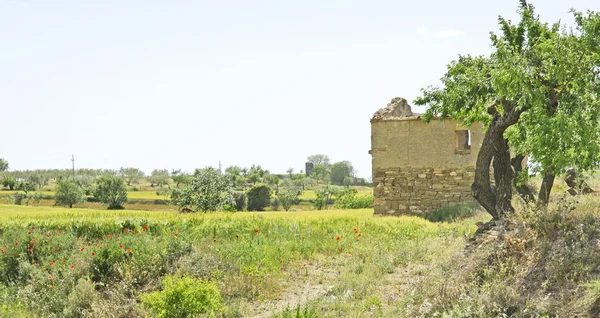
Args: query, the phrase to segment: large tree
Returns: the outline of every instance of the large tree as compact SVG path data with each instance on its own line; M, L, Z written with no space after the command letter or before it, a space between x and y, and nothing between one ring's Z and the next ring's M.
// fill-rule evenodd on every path
M69 208L72 208L74 204L86 202L86 196L84 191L75 181L64 179L57 182L55 196L55 205L62 206L69 206Z
M331 177L331 181L333 184L340 185L344 184L344 180L348 177L352 177L354 173L354 169L352 165L349 161L341 161L333 164L330 169Z
M329 157L329 156L322 154L318 154L314 155L308 156L307 161L311 163L315 166L320 165L324 165L328 169L331 165L331 161Z
M145 176L144 172L137 168L130 167L124 168L126 167L122 167L119 171L119 176L125 178L126 182L127 180L127 185L129 186L133 183L137 184L140 180L142 178Z
M472 193L476 200L497 220L514 211L511 202L513 185L521 184L528 170L520 167L520 159L527 155L538 164L536 170L543 175L543 183L538 197L541 203L546 203L556 174L561 173L570 165L583 170L591 169L597 165L600 152L600 15L590 11L584 13L573 11L576 23L574 29L568 29L557 23L551 25L541 22L532 5L522 0L519 7L520 20L516 25L500 16L499 21L501 32L491 34L493 53L488 56L462 56L449 64L447 73L442 79L443 87L427 87L415 104L430 106L423 118L427 121L437 116L441 119L449 117L463 121L466 126L478 121L484 124L485 134L477 160ZM531 197L523 187L517 188L523 195ZM494 186L490 179L490 167L493 167ZM515 155L511 162L511 146Z
M125 183L123 179L119 177L110 176L106 176L100 178L96 180L96 185L94 193L94 197L100 202L108 206L108 210L119 209L123 209L123 205L128 201L127 191Z
M201 211L206 212L211 211L215 211L228 205L234 205L232 182L230 177L211 167L203 169L197 169L191 178L189 183L184 185L180 188L173 189L171 195L171 200L182 210L189 209L195 211Z

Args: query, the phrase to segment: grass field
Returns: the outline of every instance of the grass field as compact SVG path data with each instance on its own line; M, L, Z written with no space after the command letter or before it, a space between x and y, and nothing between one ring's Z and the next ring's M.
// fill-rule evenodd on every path
M457 223L432 223L416 217L374 218L372 210L342 210L291 212L181 214L169 212L129 211L108 211L0 205L0 301L0 316L45 316L68 317L89 316L142 317L155 314L145 295L160 289L160 283L167 277L186 277L201 280L199 284L211 284L217 287L223 301L214 314L230 317L252 316L267 317L272 315L287 316L295 315L298 308L308 316L364 316L398 315L405 299L403 283L413 273L443 261L462 248L466 238L476 230L474 223L488 218L483 214ZM85 311L77 311L74 304Z

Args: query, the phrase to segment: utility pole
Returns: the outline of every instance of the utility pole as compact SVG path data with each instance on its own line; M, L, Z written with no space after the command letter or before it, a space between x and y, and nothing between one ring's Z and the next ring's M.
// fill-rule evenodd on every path
M221 166L221 162L219 159L219 172L223 172L221 170L222 164Z
M74 155L72 155L72 167L73 177L73 181L75 181L75 175L74 160Z

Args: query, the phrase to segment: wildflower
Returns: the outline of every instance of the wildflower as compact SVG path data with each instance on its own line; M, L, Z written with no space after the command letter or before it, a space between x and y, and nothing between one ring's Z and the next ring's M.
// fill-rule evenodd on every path
M79 270L78 275L82 275L82 272L80 271Z
M133 233L137 233L138 231L139 230L135 229L134 228Z
M143 230L148 230L148 226L146 225L144 225L143 228Z
M57 247L53 250L56 252L58 252L59 248Z
M340 236L337 236L336 239L338 241L341 239Z
M64 232L61 230L59 230L59 233L62 234Z
M66 263L66 259L64 259L63 258L62 263Z
M122 244L119 245L120 248L124 248L124 245Z
M214 239L213 242L216 243L216 239Z
M49 232L45 235L48 237L52 236L51 235L51 233Z
M50 289L54 288L54 285L48 285L49 290Z
M239 235L237 233L235 237L236 237L237 240L239 237Z
M14 245L17 246L18 245L18 241L16 241Z
M31 235L33 233L30 231L26 234Z
M108 239L112 238L112 235L108 234L109 235L106 235L107 240Z
M80 251L84 251L84 249L86 248L82 247L81 246Z
M27 251L31 253L33 252L33 249L32 248L28 248Z
M73 269L74 269L75 265L71 265L70 268Z
M131 249L127 249L126 252L126 253L131 254L132 252L132 250Z
M302 265L305 267L308 265L305 263Z
M126 234L129 233L129 229L127 228L125 231Z
M49 265L52 266L56 263L53 262L50 262Z
M259 233L261 231L259 229L255 229L254 231L255 233Z
M94 256L96 255L95 251L92 251L91 255Z
M342 252L342 248L338 247L338 251L341 252Z
M348 253L349 254L351 254L350 250Z
M173 236L178 237L178 233L173 233Z

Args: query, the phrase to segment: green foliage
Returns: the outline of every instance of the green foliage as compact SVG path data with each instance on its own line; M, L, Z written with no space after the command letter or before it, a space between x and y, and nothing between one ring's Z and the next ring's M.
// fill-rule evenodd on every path
M312 172L311 177L318 182L321 181L325 182L325 181L329 180L330 172L327 167L323 164L319 164L315 165Z
M247 203L247 197L245 192L240 191L238 192L234 192L233 194L235 203L234 206L237 212L238 211L243 211L246 209Z
M160 170L158 169L154 169L148 179L149 179L150 182L152 187L155 185L162 187L168 185L171 178L170 174L169 174L168 170L164 169Z
M36 190L36 184L28 180L24 180L24 181L19 182L16 187L16 189L25 192L26 194L28 193Z
M127 202L127 191L124 180L119 177L102 177L96 180L96 186L94 192L94 197L100 202L108 206L108 209L123 209L122 205Z
M8 187L10 190L14 190L14 189L17 184L17 182L15 178L11 176L7 175L5 175L2 180L2 184L4 187Z
M171 174L172 181L176 183L176 187L178 187L181 185L189 184L191 181L191 176L185 173L182 173L180 168L179 170L173 170Z
M7 171L9 168L9 163L5 160L6 159L0 158L0 172Z
M127 185L129 186L133 183L137 183L145 176L144 172L136 168L129 167L125 168L126 167L121 167L118 174L127 181Z
M195 317L199 314L213 314L224 311L223 300L217 286L212 283L187 277L180 277L166 276L162 283L162 290L142 295L141 297L143 305L162 318L176 318Z
M342 162L337 162L332 165L330 170L331 178L331 183L339 185L343 185L346 178L352 177L354 173L354 169L352 165L349 161L340 161Z
M247 195L248 206L247 207L249 211L264 211L265 207L269 206L271 198L272 190L269 186L265 185L257 185L248 190Z
M461 120L467 125L480 121L487 127L492 120L492 114L498 114L499 118L517 115L517 121L509 127L505 134L516 153L529 155L531 160L540 164L533 167L537 171L559 173L571 165L583 171L597 166L600 152L600 89L599 73L600 61L600 39L600 14L591 11L586 14L574 11L576 24L573 30L563 27L559 22L551 25L541 22L533 6L522 0L519 10L520 20L516 25L503 18L499 17L500 34L492 33L491 40L494 52L488 56L461 56L449 64L447 72L442 79L443 87L427 87L416 101L416 105L428 105L430 109L423 115L426 121L438 116L442 119L448 117Z
M332 197L340 192L340 187L336 186L327 185L315 191L317 198L313 200L313 207L318 210L325 208L332 203Z
M338 193L335 202L335 207L339 209L354 209L373 208L373 196L357 196L358 191L353 188L349 188L343 190Z
M278 198L280 203L285 211L288 211L291 207L292 205L297 204L298 204L298 190L296 187L287 185L289 186L281 187L277 195Z
M279 211L280 203L279 199L276 197L271 200L271 207L272 211Z
M318 154L314 155L308 156L307 161L311 163L315 166L319 165L323 165L327 170L331 165L331 161L329 157L329 156L322 154Z
M84 203L86 200L86 196L83 189L74 182L70 180L64 179L57 182L55 193L55 205L62 206L69 206L71 209L74 204L80 203Z
M201 211L205 212L212 211L216 211L226 205L235 205L233 194L232 181L230 178L219 171L209 167L209 168L197 170L191 179L190 183L180 188L176 188L172 190L171 197L172 202L176 204L181 209L190 209L196 211Z

